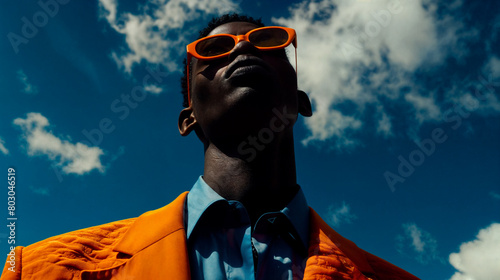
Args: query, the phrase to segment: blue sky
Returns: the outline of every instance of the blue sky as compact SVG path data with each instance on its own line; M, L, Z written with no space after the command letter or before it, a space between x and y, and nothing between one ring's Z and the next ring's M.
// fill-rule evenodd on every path
M314 116L298 122L295 129L298 180L310 204L334 229L360 246L424 279L494 279L500 272L500 130L500 4L496 1L361 0L351 1L333 0L303 1L169 0L132 1L118 0L81 1L69 0L3 1L0 5L1 55L0 74L0 165L3 173L10 167L16 168L16 245L27 245L57 234L134 216L165 205L183 191L189 190L203 170L203 149L195 135L180 137L177 128L178 113L182 109L179 80L186 44L194 40L203 24L214 15L237 10L262 19L268 25L284 25L296 29L298 37L298 65L299 87L308 93L313 103ZM0 231L0 250L8 252L6 228ZM7 189L0 195L7 201Z

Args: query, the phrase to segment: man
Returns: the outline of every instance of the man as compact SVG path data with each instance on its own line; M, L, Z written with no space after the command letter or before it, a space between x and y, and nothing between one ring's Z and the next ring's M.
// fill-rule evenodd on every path
M14 251L16 272L8 271L11 264L7 263L1 279L287 279L418 279L410 274L360 249L331 229L307 204L304 196L296 181L293 134L293 126L299 114L311 116L311 104L306 94L297 89L296 73L289 61L284 49L288 45L297 45L294 29L279 27L263 27L261 21L233 14L216 18L201 34L200 39L188 45L186 74L183 79L185 108L179 115L179 132L184 136L194 131L204 145L205 155L204 173L189 192L183 194L167 206L144 214L138 218L121 221L56 236L24 248L19 247Z

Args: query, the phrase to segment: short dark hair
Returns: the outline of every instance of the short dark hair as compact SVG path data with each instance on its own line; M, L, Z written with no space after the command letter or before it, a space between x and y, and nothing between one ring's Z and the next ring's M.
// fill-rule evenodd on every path
M241 15L236 13L230 13L215 17L208 23L206 27L200 30L198 39L205 37L213 30L217 27L224 24L232 22L248 22L253 24L259 27L263 27L265 26L260 18L256 19L245 15ZM183 75L180 80L181 84L181 92L183 96L183 107L189 107L188 101L187 82L188 82L187 71L187 61L184 57L183 64ZM189 77L189 81L192 79Z

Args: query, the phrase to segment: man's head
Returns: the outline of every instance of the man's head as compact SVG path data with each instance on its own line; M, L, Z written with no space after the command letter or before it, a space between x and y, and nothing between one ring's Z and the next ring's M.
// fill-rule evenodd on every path
M230 14L225 14L221 16L213 18L207 25L206 27L199 31L198 39L204 38L214 29L219 26L227 23L239 21L252 23L259 27L263 27L265 26L260 19L256 19L243 15L241 15L234 13ZM189 107L188 94L188 79L191 80L191 73L188 78L187 69L187 61L188 60L184 59L183 75L180 80L181 84L181 93L183 96L183 107Z
M272 50L263 50L247 41L239 41L227 56L216 59L207 60L193 57L190 64L189 77L184 77L185 89L185 102L188 107L181 112L179 119L179 129L182 135L188 135L193 129L206 145L210 143L225 146L235 145L250 135L259 133L259 131L269 126L271 120L276 119L276 112L285 112L287 116L295 116L289 120L278 120L286 125L291 136L291 129L298 113L308 116L311 112L310 103L305 93L297 90L297 84L296 73L289 61L284 49ZM243 35L264 25L260 22L251 18L234 15L227 15L212 21L208 28L201 32L201 38L208 36L220 34ZM186 99L188 78L191 99L189 104ZM274 127L280 123L272 123ZM283 134L281 130L276 134Z

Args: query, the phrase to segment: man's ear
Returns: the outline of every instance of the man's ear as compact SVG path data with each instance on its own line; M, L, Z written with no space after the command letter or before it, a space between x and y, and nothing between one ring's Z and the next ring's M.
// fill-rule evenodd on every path
M183 109L180 113L178 121L178 125L179 131L182 136L187 136L196 127L197 123L193 110L191 106L187 108Z
M312 108L310 100L308 96L304 91L298 90L297 89L298 103L298 107L299 113L305 117L309 117L312 116Z

